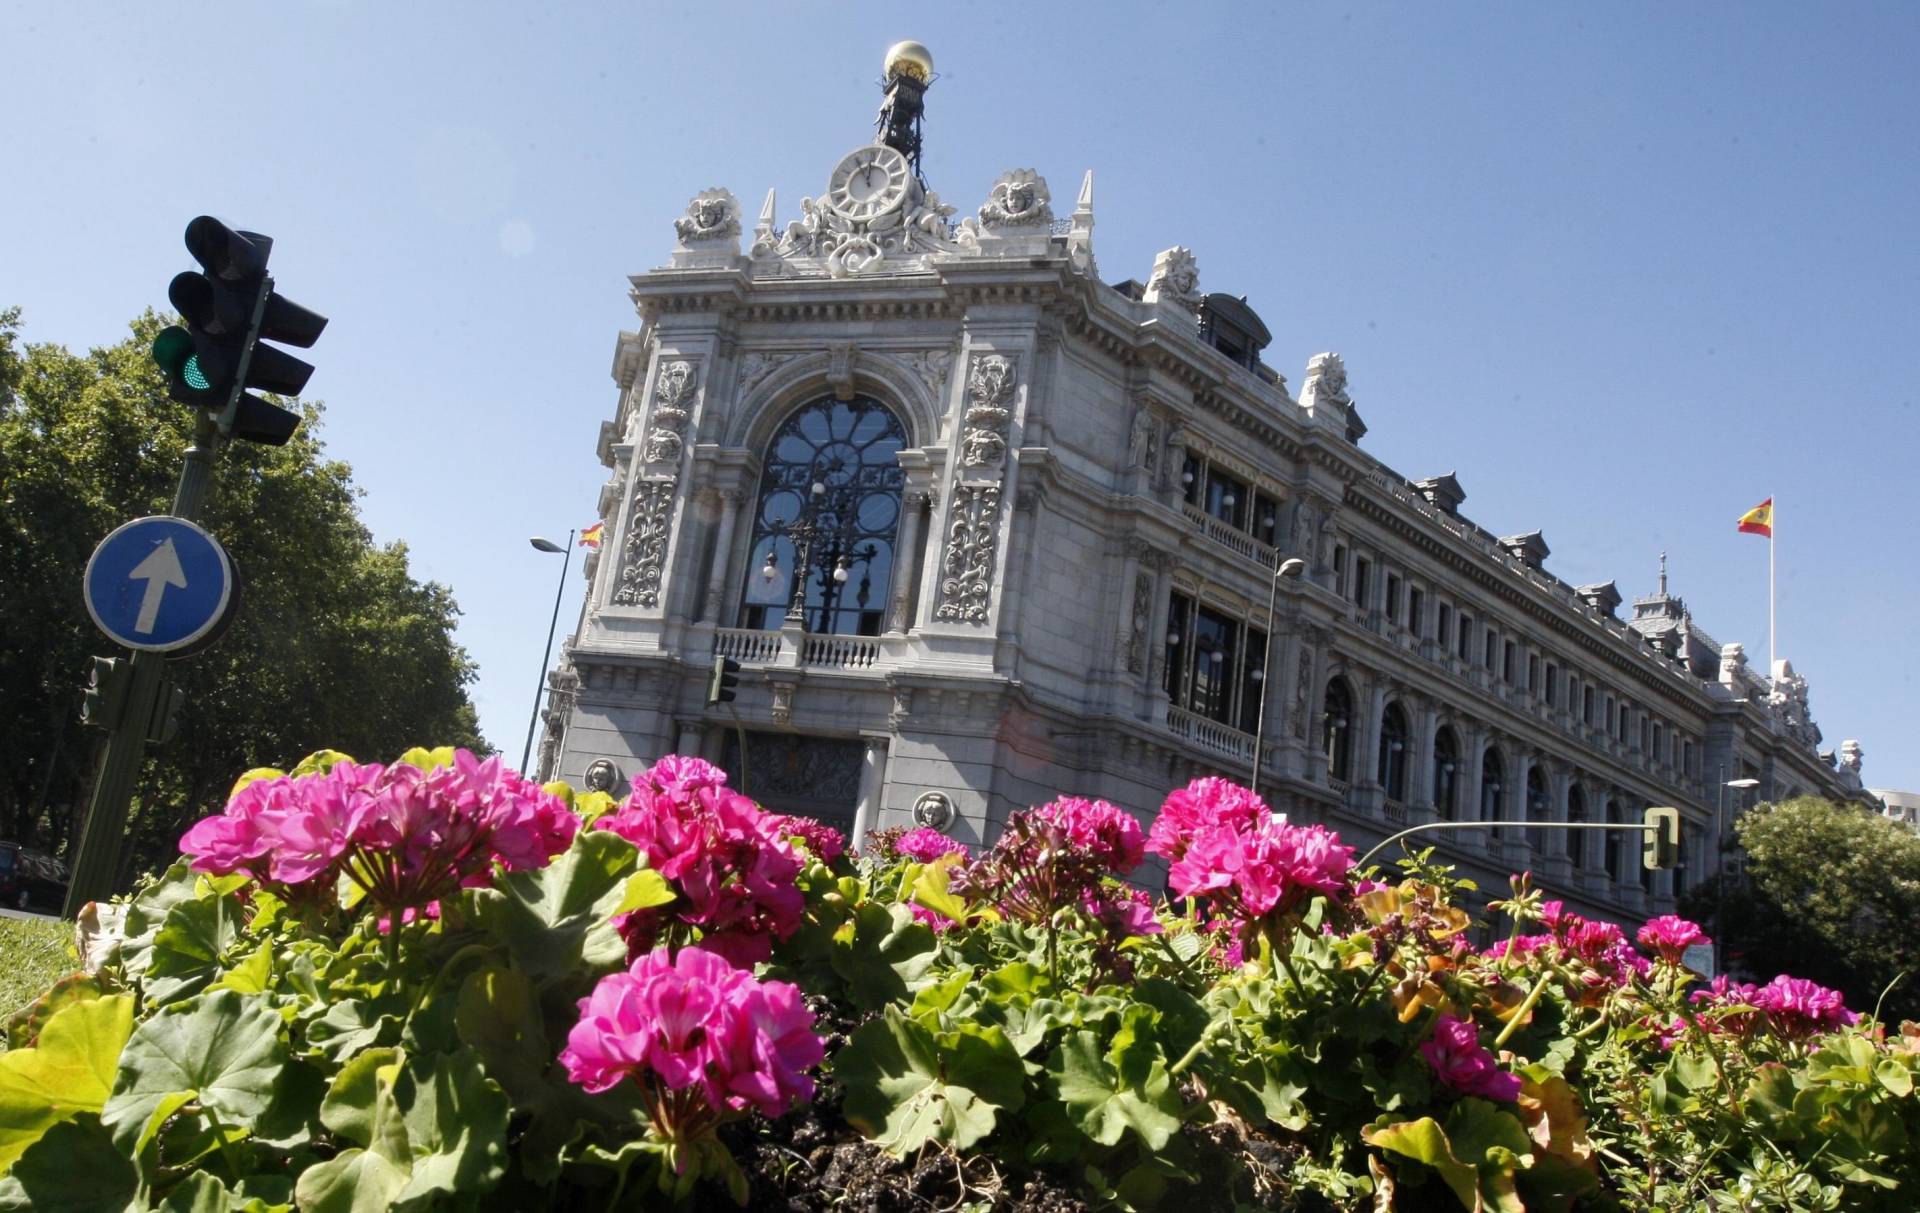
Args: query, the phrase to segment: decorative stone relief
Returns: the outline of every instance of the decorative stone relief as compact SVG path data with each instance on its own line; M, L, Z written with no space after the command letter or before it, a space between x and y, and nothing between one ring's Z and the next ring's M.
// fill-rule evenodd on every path
M1298 667L1294 690L1289 712L1292 733L1298 739L1304 740L1307 736L1308 716L1308 707L1311 691L1314 651L1306 645L1301 644L1297 659Z
M588 790L611 794L621 779L621 773L615 763L602 757L589 764L584 773L583 781Z
M1153 605L1152 598L1153 580L1146 572L1136 574L1129 634L1125 651L1125 665L1128 670L1135 673L1141 673L1146 663L1148 642L1146 634Z
M923 383L934 401L942 400L955 354L949 348L919 352L906 357L906 364Z
M944 793L936 790L923 793L914 803L912 813L916 826L943 831L952 823L955 815L952 800Z
M770 716L774 723L784 726L791 724L793 688L792 683L776 682L771 685L771 697Z
M1032 169L1014 169L1002 175L991 188L987 202L978 211L980 225L990 229L1001 227L1051 225L1053 218L1050 203L1050 193L1045 179Z
M629 528L622 552L622 564L612 602L618 605L657 608L660 600L660 587L669 537L676 482L669 479L641 480L636 490Z
M1311 412L1318 407L1336 405L1342 408L1351 407L1353 402L1347 390L1347 373L1342 357L1335 352L1324 352L1314 356L1309 362L1300 397L1301 406Z
M1201 301L1197 263L1192 251L1180 245L1162 252L1157 256L1143 296L1146 303L1170 302L1197 311Z
M853 364L859 353L857 345L852 342L836 342L829 346L830 361L826 378L836 398L845 401L854 398L854 385Z
M989 615L997 541L1001 487L997 484L971 485L961 484L956 490L942 562L943 578L940 585L942 599L935 613L935 619L971 623L984 623Z
M662 365L656 378L650 426L642 458L648 463L672 463L678 460L683 445L682 432L690 414L690 406L696 380L693 364L683 360L671 360Z
M741 358L738 377L739 391L742 395L750 392L775 371L799 357L798 352L777 352L773 353L749 352Z
M1737 685L1747 665L1743 644L1736 642L1729 642L1722 647L1719 680L1722 684Z
M892 689L889 726L897 730L911 714L914 692L912 687L899 686Z
M1130 425L1128 448L1128 466L1150 468L1148 458L1155 428L1155 420L1150 409L1143 405L1135 408Z
M830 277L848 277L878 270L889 257L953 251L956 247L949 235L948 218L956 209L941 202L937 194L929 191L922 198L909 197L904 205L859 219L843 215L824 199L801 198L801 217L789 223L776 251L782 260L820 263Z
M962 444L962 465L966 467L995 467L1003 462L1006 446L1005 430L1011 415L1011 403L1015 386L1015 369L1011 359L996 353L973 358L967 384L968 400Z
M737 199L726 189L714 188L703 191L690 200L685 216L674 220L675 231L680 243L688 245L737 237L741 234L740 211Z

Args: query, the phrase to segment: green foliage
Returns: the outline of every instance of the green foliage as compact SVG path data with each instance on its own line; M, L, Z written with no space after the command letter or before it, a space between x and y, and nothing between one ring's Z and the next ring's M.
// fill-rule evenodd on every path
M300 432L282 449L237 442L219 454L204 523L227 546L244 580L240 611L230 632L209 650L168 670L188 696L175 740L150 750L122 867L128 873L165 867L184 825L219 804L238 770L286 763L328 741L354 753L396 753L424 735L482 748L466 689L475 667L452 637L458 609L447 587L414 579L404 544L376 545L359 519L349 467L327 457L320 440L321 407L306 402ZM169 511L192 412L168 400L147 348L166 318L146 313L123 342L78 354L53 345L21 345L18 308L0 312L0 585L47 591L0 595L0 719L8 720L10 762L0 773L0 835L54 848L69 844L76 805L82 807L98 736L77 723L78 696L89 654L108 651L80 601L81 571L95 541L131 517Z
M1860 807L1804 798L1765 807L1742 816L1735 825L1744 859L1744 878L1730 878L1725 891L1724 949L1747 968L1763 972L1786 971L1842 991L1850 1006L1871 1009L1892 982L1883 1013L1888 1022L1920 1017L1920 937L1912 928L1920 919L1920 833ZM1692 895L1684 908L1703 921L1711 921L1718 901L1711 886Z
M59 920L35 918L0 918L0 955L7 959L0 967L0 1016L11 1016L26 1006L73 966L70 941L72 925Z

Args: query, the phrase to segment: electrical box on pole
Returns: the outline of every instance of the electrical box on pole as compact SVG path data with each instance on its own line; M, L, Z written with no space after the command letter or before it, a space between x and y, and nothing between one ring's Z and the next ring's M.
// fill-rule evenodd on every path
M709 707L736 699L741 667L739 661L719 656L711 667L706 702Z
M1671 807L1647 807L1643 816L1645 831L1643 838L1643 866L1650 870L1664 870L1676 867L1679 861L1681 820L1679 809Z

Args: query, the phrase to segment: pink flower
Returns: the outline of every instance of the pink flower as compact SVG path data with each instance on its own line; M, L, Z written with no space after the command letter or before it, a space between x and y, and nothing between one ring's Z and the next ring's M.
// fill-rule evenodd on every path
M814 1082L805 1072L824 1057L824 1048L797 988L785 982L762 981L702 948L687 947L670 959L664 947L638 957L626 972L605 976L579 1005L581 1015L558 1058L572 1081L597 1094L630 1079L641 1086L659 1131L685 1140L750 1107L772 1118L814 1094ZM677 1116L662 1116L667 1092L697 1090L704 1101L704 1118L676 1105Z
M1697 924L1674 915L1663 915L1645 922L1636 935L1640 945L1655 950L1666 963L1678 965L1681 955L1688 947L1707 944L1711 942Z
M897 854L918 863L929 864L946 855L955 854L965 857L970 853L967 846L937 830L927 827L919 827L899 837L893 846Z
M1810 981L1780 974L1767 985L1751 991L1748 1002L1766 1013L1770 1025L1782 1035L1793 1037L1812 1035L1857 1023L1859 1016L1845 1008L1842 994Z
M806 816L774 815L775 827L788 838L798 840L812 856L829 865L846 851L846 840L839 830L824 822Z
M1232 917L1255 918L1291 913L1315 893L1331 893L1343 887L1353 859L1353 848L1338 843L1338 835L1320 826L1294 826L1268 818L1249 831L1225 825L1202 829L1168 872L1169 887L1176 896L1209 897Z
M1031 813L1034 820L1062 829L1068 842L1090 852L1113 874L1123 876L1141 863L1145 853L1143 834L1138 823L1131 814L1104 800L1092 800L1076 797L1060 797L1050 803L1032 808Z
M1122 937L1164 934L1164 928L1157 918L1152 897L1140 889L1128 887L1089 889L1083 894L1082 907L1090 918L1102 926L1111 934Z
M1147 836L1146 850L1171 861L1179 861L1193 839L1204 830L1222 826L1250 831L1272 818L1271 810L1259 796L1246 788L1223 778L1209 776L1195 780L1168 795Z
M1517 1099L1523 1089L1519 1078L1500 1069L1494 1057L1478 1043L1478 1027L1470 1020L1462 1020L1441 1012L1430 1035L1418 1048L1441 1083L1461 1093L1509 1102Z
M634 956L652 949L663 927L676 922L700 929L703 946L744 964L768 958L773 938L786 939L799 927L805 902L795 883L803 865L781 817L763 812L752 801L724 786L725 774L699 760L674 757L635 777L633 793L617 810L594 823L634 843L647 856L650 866L673 884L679 899L658 911L625 915L618 925Z

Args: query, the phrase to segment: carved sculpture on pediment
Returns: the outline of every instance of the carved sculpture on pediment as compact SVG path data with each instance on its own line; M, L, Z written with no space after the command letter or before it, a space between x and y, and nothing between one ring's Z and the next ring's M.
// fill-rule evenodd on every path
M1300 405L1310 411L1320 404L1350 407L1353 402L1347 390L1347 373L1342 357L1335 352L1324 352L1313 356L1309 363L1300 396Z
M1128 445L1128 466L1151 469L1150 459L1155 420L1150 409L1143 405L1136 407L1131 421Z
M1045 179L1032 169L1014 169L1002 175L991 188L988 199L978 210L979 222L985 229L1050 225L1053 219L1050 203L1050 193Z
M1722 684L1735 685L1739 683L1741 674L1745 672L1747 661L1743 645L1739 642L1729 642L1722 646L1719 680Z
M1308 710L1313 673L1314 650L1303 642L1299 647L1297 658L1297 672L1293 694L1289 709L1292 733L1296 738L1305 739L1307 734Z
M957 244L948 236L948 218L955 210L932 193L919 194L916 187L901 206L858 218L843 214L825 199L801 198L801 216L788 224L775 252L780 258L804 263L815 262L831 277L849 277L876 270L890 258L954 250Z
M934 614L937 620L982 624L988 618L997 546L1001 490L998 484L964 485L957 487L942 559L941 601Z
M682 432L689 417L695 381L695 372L692 362L675 359L662 364L656 377L653 408L643 458L646 463L668 463L677 461L683 446Z
M914 696L914 688L906 686L897 686L892 689L889 722L890 727L896 730L904 723L911 713Z
M643 480L637 487L613 602L618 605L654 608L658 606L676 484L669 479Z
M674 220L675 231L680 242L688 245L736 237L741 233L739 202L729 190L714 188L703 191L690 200L685 216Z
M1166 463L1165 474L1170 481L1180 474L1185 465L1189 440L1186 430L1178 422L1169 426L1165 441L1166 451Z
M967 383L968 399L963 437L963 467L993 467L1003 462L1006 446L1005 430L1011 417L1011 403L1015 386L1015 371L1013 361L1002 354L976 355L972 362Z
M775 724L786 726L791 723L792 711L793 685L785 682L776 682L771 685L770 717Z
M1180 245L1162 252L1157 256L1143 296L1146 302L1170 301L1197 311L1201 300L1197 262L1191 250Z

